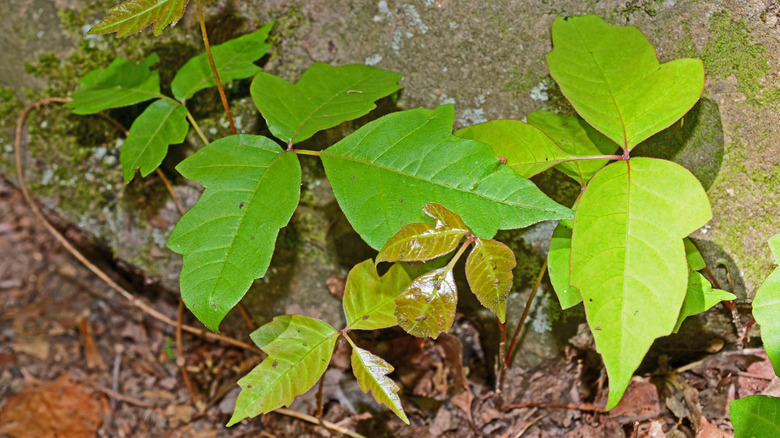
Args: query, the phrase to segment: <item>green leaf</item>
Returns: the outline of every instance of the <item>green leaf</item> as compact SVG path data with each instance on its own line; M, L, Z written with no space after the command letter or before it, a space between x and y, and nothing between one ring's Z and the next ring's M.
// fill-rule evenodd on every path
M553 287L559 300L562 309L568 309L582 302L582 296L579 289L571 285L570 278L570 265L571 245L573 221L569 220L559 222L552 235L548 255L548 273Z
M560 163L570 160L576 156L560 147L549 137L539 129L524 122L516 120L494 120L469 126L454 133L458 137L479 141L490 146L496 156L503 157L506 161L506 165L524 178L529 178Z
M689 270L688 284L684 301L676 324L673 330L674 333L677 333L683 322L688 316L699 314L709 309L722 301L730 301L736 299L735 295L726 291L715 289L713 290L709 281L701 274L693 270Z
M477 297L482 305L496 314L502 323L506 320L506 305L508 296L513 284L513 277L512 270L516 265L515 256L511 249L502 243L494 240L477 239L465 265L466 276L471 290Z
M400 264L395 264L380 278L377 272L375 264L369 259L353 267L348 275L343 300L344 311L347 322L347 327L351 330L369 330L385 328L394 326L398 323L395 314L395 298L410 285L412 279Z
M96 69L91 71L81 79L79 89L72 94L72 101L64 106L73 109L74 114L92 114L108 109L126 106L152 99L161 97L158 72L148 70L152 65L158 62L159 58L156 53L152 53L138 64L119 58L114 59L107 69Z
M255 104L267 122L270 130L276 137L289 144L298 143L309 138L318 131L336 126L343 122L361 117L375 108L374 101L395 92L402 87L396 83L403 77L399 74L364 65L349 65L334 67L323 63L315 62L302 76L295 86L276 76L260 72L253 81L250 90Z
M527 115L528 123L538 128L550 137L559 147L575 156L611 155L615 153L617 146L614 142L596 130L579 117L569 117L543 110L539 110ZM607 164L608 160L580 160L558 164L555 168L585 186L592 176Z
M645 139L674 123L693 107L703 91L704 73L702 60L680 59L660 65L652 45L637 28L630 26L611 26L595 15L557 18L552 27L553 51L546 56L550 73L574 108L587 122L628 151Z
M408 425L409 421L403 410L400 399L398 396L399 386L387 376L394 368L388 363L381 358L373 354L368 351L357 347L353 347L351 359L353 372L362 391L366 393L370 390L378 403L386 405L403 421Z
M770 360L772 363L776 374L780 376L780 318L777 316L780 315L780 268L777 268L764 282L757 292L752 305L754 318L761 328L761 337ZM769 239L769 244L776 262L780 261L780 234L777 234Z
M575 214L571 255L571 283L581 291L589 324L593 332L597 348L604 358L611 386L607 408L613 408L620 399L634 371L655 339L670 334L674 327L685 296L688 274L683 238L706 223L711 217L711 209L705 192L698 180L687 170L672 162L647 158L634 158L608 165L594 176L581 198Z
M693 242L688 238L684 238L684 242L686 257L688 264L693 271L698 271L706 268L706 263L698 250Z
M237 399L234 413L227 426L232 426L243 419L266 413L283 406L289 406L295 396L302 394L312 387L327 369L337 340L339 332L323 321L298 315L285 315L276 318L252 333L252 339L268 356L264 361L238 382L242 390Z
M395 313L399 325L408 333L418 337L431 337L436 339L440 333L448 331L454 320L457 301L457 291L452 272L445 267L430 272L415 279L403 293L395 299L396 306Z
M754 395L735 400L730 403L730 415L734 429L734 438L756 438L775 437L780 436L780 398L773 397L762 395Z
M479 142L458 138L451 134L455 111L450 104L431 110L419 109L390 114L370 123L323 152L321 158L335 195L347 218L364 240L374 248L380 248L405 224L422 222L427 219L421 209L427 202L436 202L459 214L464 222L478 237L492 238L498 229L522 228L544 220L571 219L571 211L548 198L535 186L500 163L488 146Z
M376 258L377 264L383 261L393 262L398 261L427 261L441 256L454 250L467 231L444 227L438 228L426 223L415 223L403 226L401 230L389 239Z
M300 192L301 170L296 154L284 152L276 143L265 137L249 135L236 135L217 140L183 161L177 168L181 174L202 184L206 189L199 200L180 220L170 235L168 247L184 256L180 282L182 297L189 309L211 330L217 331L219 324L229 310L237 304L255 279L263 276L270 262L279 229L287 224L298 203Z
M434 203L427 203L423 208L424 213L436 220L436 227L439 228L446 227L461 230L468 231L468 228L459 216L441 205Z
M274 24L273 22L255 31L212 47L212 54L220 79L223 84L236 79L241 79L251 77L263 69L253 63L266 54L270 46L266 40ZM183 101L190 98L197 92L203 89L216 86L216 82L206 52L190 59L176 74L171 84L171 90L176 99Z
M169 145L182 143L185 139L189 126L186 119L187 111L184 106L169 100L159 99L151 104L133 123L120 152L120 159L126 184L132 180L136 169L140 169L141 175L145 177L159 166L167 154Z
M94 34L117 32L117 37L123 37L141 30L150 24L154 22L153 31L155 36L159 35L166 26L176 24L182 16L188 0L128 0L108 10L110 15L90 29L87 33Z

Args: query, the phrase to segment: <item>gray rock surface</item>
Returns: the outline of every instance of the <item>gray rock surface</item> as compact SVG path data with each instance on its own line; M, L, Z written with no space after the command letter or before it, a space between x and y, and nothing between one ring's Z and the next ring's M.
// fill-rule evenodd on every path
M708 75L703 99L685 119L640 148L644 153L678 161L693 171L706 186L713 205L714 220L693 234L709 261L724 260L734 275L737 296L750 298L773 266L766 240L780 229L780 110L780 31L776 10L757 0L610 0L585 2L568 0L494 2L441 0L245 0L217 0L206 9L213 44L276 19L272 52L265 70L293 81L315 60L337 64L364 63L403 73L403 89L396 106L401 109L456 104L456 128L496 118L520 118L539 108L571 112L548 73L543 55L551 50L550 27L556 16L595 13L614 24L637 25L656 47L662 63L680 57L702 57ZM163 246L179 215L156 176L124 187L116 159L121 142L111 126L98 118L71 116L66 110L54 108L36 114L28 120L30 142L25 164L36 195L46 205L114 249L116 255L169 287L175 287L181 259ZM148 29L119 41L109 35L80 39L78 34L102 17L115 2L110 0L0 1L1 25L4 50L0 54L0 85L27 104L33 97L64 94L76 88L76 79L92 68L106 66L114 55L139 60L154 49L160 56L164 83L189 56L200 52L197 22L192 4L180 23L155 40ZM335 324L341 318L338 300L329 296L324 281L332 274L345 274L353 260L341 246L342 241L353 241L315 164L304 179L304 198L289 230L282 233L270 275L257 283L248 303L260 323L295 303ZM6 92L0 106L0 172L13 181L10 129L20 105ZM204 91L189 103L212 139L228 131L220 112L214 91ZM244 82L235 83L229 90L241 129L252 133L258 122ZM175 149L162 168L174 179L176 161L200 145L193 135L187 145ZM176 178L176 193L190 206L197 197L199 186ZM352 130L349 125L315 136L310 145L328 144ZM131 110L114 114L128 124L136 114ZM565 190L549 190L556 199L569 203ZM712 266L718 278L726 284L725 266ZM341 223L337 237L328 223ZM26 72L24 63L31 63L35 75Z

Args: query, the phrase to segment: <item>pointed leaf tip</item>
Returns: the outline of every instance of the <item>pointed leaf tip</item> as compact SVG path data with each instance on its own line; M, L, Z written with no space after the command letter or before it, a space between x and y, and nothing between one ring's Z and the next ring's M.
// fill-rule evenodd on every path
M476 239L474 247L468 258L465 266L467 279L472 291L477 297L481 304L496 314L503 324L506 319L506 305L508 296L513 284L513 275L512 271L516 264L515 256L511 249L502 243L494 240Z
M354 346L351 359L353 372L362 391L366 393L370 390L375 400L380 404L384 404L388 407L403 421L408 425L409 421L402 407L400 399L398 395L399 386L387 376L394 368L380 357L373 354L366 350Z

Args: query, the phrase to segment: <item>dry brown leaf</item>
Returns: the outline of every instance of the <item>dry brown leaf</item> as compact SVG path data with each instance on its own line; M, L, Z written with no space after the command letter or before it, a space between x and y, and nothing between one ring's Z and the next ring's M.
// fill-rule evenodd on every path
M103 414L108 409L105 397L94 393L85 385L71 382L67 372L54 381L38 383L30 383L17 395L9 399L0 413L0 432L16 438L50 438L66 436L71 438L94 437L101 423Z

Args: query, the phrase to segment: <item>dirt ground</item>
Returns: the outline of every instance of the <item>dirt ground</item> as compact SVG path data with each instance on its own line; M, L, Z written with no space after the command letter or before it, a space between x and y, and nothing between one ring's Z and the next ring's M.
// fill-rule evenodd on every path
M195 400L185 384L176 360L175 329L142 314L82 266L50 236L25 204L21 194L0 178L0 437L300 437L339 436L335 431L281 414L268 414L225 429L238 393L235 381L263 359L254 353L213 343L185 334L182 342L186 369L193 383ZM403 403L412 425L405 425L361 391L350 377L348 349L340 345L323 384L324 419L367 437L691 437L719 438L733 436L727 408L730 400L758 393L780 395L780 381L775 376L762 348L740 349L735 345L724 345L718 352L677 369L661 366L650 375L635 377L620 405L608 413L600 412L606 398L606 387L597 354L568 347L565 358L528 371L515 367L508 372L502 411L496 408L493 379L477 331L467 318L459 318L452 335L442 336L436 341L421 340L390 330L355 340L359 345L379 353L397 369L390 377L400 383ZM175 318L178 306L174 294L150 290L143 283L111 268L114 264L103 259L108 274L128 283L132 291L163 313ZM309 414L316 413L315 387L295 402L291 408ZM82 234L62 223L68 238L88 247ZM224 334L248 341L249 325L244 332ZM185 310L185 323L198 324ZM106 257L93 250L94 260Z

